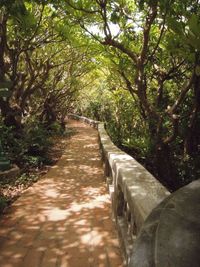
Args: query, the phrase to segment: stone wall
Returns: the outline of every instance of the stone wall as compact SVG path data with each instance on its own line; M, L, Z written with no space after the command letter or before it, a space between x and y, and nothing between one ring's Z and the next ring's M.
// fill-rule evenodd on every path
M98 128L98 124L100 123L99 121L95 121L86 117L75 115L77 114L68 114L68 118L74 119L76 120L80 120L84 122L97 129Z
M81 120L89 124L98 129L100 145L104 167L105 177L110 193L112 201L112 209L113 219L115 220L121 244L121 246L124 256L126 265L130 267L136 267L129 264L131 256L134 251L134 242L146 218L156 206L170 194L168 190L162 185L141 165L133 158L121 150L113 144L104 127L103 123L91 120L84 117L80 117L76 115L70 115L72 118Z

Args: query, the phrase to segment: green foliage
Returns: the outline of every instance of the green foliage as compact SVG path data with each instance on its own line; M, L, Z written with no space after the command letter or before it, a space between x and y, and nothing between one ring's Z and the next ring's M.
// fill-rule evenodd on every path
M15 182L15 185L26 185L27 187L27 184L31 184L38 181L38 175L32 174L24 173L18 177L17 178Z
M91 118L105 122L107 131L115 144L132 153L139 158L143 158L148 156L152 150L152 143L149 137L147 125L143 122L141 116L138 111L136 103L131 96L129 92L122 89L117 89L111 92L109 86L112 86L108 78L107 82L102 85L100 84L100 88L97 88L90 96L86 96L85 100L82 94L79 103L78 101L79 109L81 105L83 107L78 111ZM84 96L86 94L83 92Z
M36 167L41 167L45 164L50 164L52 163L48 156L48 148L52 145L51 138L51 134L55 134L55 131L51 133L46 127L36 121L32 121L34 122L27 123L21 133L16 134L12 127L6 127L2 122L0 128L0 134L3 147L6 152L8 157L14 162L18 164L20 167L25 168L33 167L38 168Z
M57 121L53 123L49 126L48 127L48 131L50 134L51 135L60 135L64 134L64 130L65 131L62 126L60 122Z
M0 97L8 97L9 95L9 90L6 88L0 88Z
M22 149L20 142L18 142L18 138L16 137L12 127L9 127L5 126L3 122L0 122L0 133L2 145L5 152L9 153L9 158L12 160L15 154L17 157L22 155L20 153Z
M74 111L92 118L106 122L107 129L114 142L127 151L155 165L159 162L160 149L167 146L169 150L168 156L163 154L163 163L167 157L170 161L168 166L163 167L164 179L171 176L165 173L169 166L173 166L178 179L186 182L189 168L194 174L198 168L198 156L189 154L185 146L189 131L194 128L194 137L198 140L199 106L200 48L200 10L198 1L158 0L160 1L146 0L135 1L129 0L103 1L85 0L69 1L47 0L25 1L19 0L13 1L7 0L0 3L2 17L8 14L8 18L4 23L6 31L2 32L2 38L7 44L1 46L3 60L0 64L3 68L0 79L0 106L5 124L1 123L0 132L4 148L12 160L21 163L36 167L41 166L46 159L51 134L61 134L64 130L60 125L68 111ZM13 81L9 84L5 84L8 78ZM199 151L198 145L196 140L195 147ZM196 176L191 174L192 179ZM155 168L159 169L158 164Z
M2 196L0 196L0 215L7 206L8 204L8 201L6 197Z
M49 139L49 135L48 131L45 127L45 126L40 123L39 123L36 121L32 122L34 123L28 124L27 124L24 130L24 134L25 138L24 142L26 143L27 147L27 153L30 155L38 155L40 156L45 155L51 143Z
M200 168L199 170L200 163L200 158L199 156L193 157L191 157L188 155L184 158L176 154L175 157L175 162L177 178L181 179L179 180L180 186L182 186L189 183L190 182L197 179L200 175Z

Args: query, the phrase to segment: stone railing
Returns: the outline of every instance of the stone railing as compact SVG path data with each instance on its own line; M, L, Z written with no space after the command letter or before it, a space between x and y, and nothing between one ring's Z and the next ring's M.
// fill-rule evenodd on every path
M116 223L126 264L129 264L130 258L134 250L134 242L145 220L152 210L164 199L171 193L163 186L142 166L133 158L115 146L110 139L102 123L100 123L98 127L99 134L102 153L102 157L104 162L105 175L109 184L112 200L113 213Z
M99 121L97 121L90 119L86 117L81 116L74 114L68 114L68 117L72 119L79 120L83 121L84 122L97 129L98 127Z
M93 121L84 117L80 117L76 115L70 115L71 118L78 119L90 124L94 127L98 127L100 145L104 167L105 176L112 200L112 213L116 223L120 241L125 260L125 264L131 267L140 267L138 266L131 266L130 259L134 251L134 242L146 218L156 206L170 194L168 190L163 186L141 165L133 158L121 150L113 144L104 127L104 124L96 121Z

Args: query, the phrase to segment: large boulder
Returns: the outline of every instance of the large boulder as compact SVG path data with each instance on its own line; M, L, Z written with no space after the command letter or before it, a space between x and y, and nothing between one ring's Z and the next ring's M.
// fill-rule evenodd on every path
M178 190L165 199L160 205L153 210L146 220L138 236L135 244L133 253L128 267L200 267L200 180L197 180Z

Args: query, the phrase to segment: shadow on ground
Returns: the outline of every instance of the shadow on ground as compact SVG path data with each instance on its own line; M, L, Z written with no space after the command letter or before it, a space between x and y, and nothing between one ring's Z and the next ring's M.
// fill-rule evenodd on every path
M0 220L0 266L5 267L105 267L117 267L122 265L118 242L114 226L111 219L111 213L110 200L103 181L103 172L99 155L97 131L79 122L70 121L70 125L76 129L76 134L72 136L66 149L61 159L47 174L43 179L30 188L17 200Z

